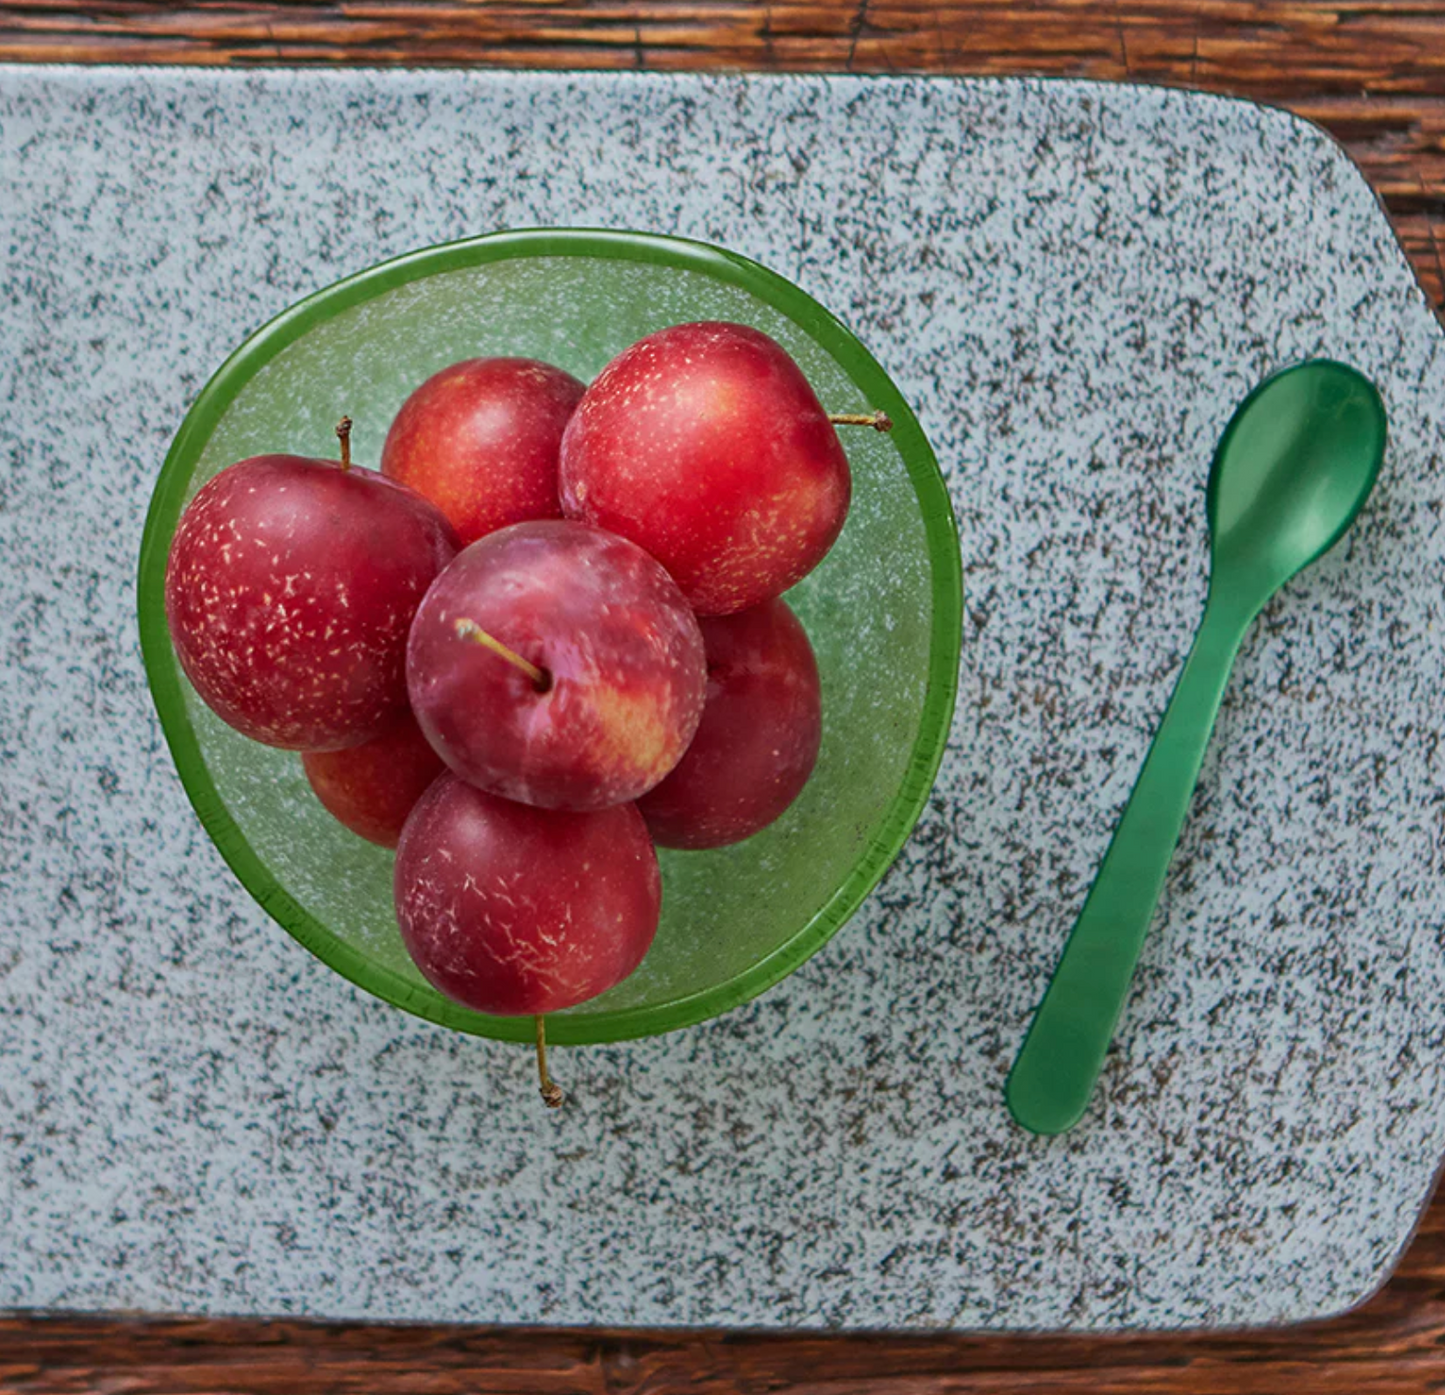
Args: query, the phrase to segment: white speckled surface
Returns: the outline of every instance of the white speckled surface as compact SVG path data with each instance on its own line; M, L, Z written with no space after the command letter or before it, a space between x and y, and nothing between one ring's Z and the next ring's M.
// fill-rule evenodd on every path
M1407 1237L1445 1145L1445 872L1441 335L1365 183L1328 138L1282 113L1182 93L1041 82L9 69L0 76L0 1047L0 1306L584 1323L1116 1328L1281 1321L1339 1311L1376 1286ZM852 325L912 399L950 477L965 539L967 654L953 742L931 807L902 860L852 924L800 972L747 1008L665 1040L561 1053L575 1106L554 1117L535 1107L526 1051L448 1034L367 998L307 957L235 885L188 808L151 712L132 617L134 564L148 493L171 435L200 386L242 335L300 295L389 254L502 225L642 226L722 242L789 274ZM1206 559L1202 488L1213 442L1241 394L1265 371L1316 351L1351 360L1380 382L1395 433L1382 484L1354 535L1268 609L1246 646L1102 1089L1081 1128L1050 1142L1014 1130L999 1102L1002 1079L1136 770L1202 604Z

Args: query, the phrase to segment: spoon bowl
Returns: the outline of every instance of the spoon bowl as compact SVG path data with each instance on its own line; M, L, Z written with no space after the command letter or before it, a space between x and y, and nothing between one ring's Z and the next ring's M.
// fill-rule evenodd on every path
M1223 585L1247 584L1262 604L1291 577L1329 550L1349 528L1374 486L1383 457L1387 421L1378 393L1355 369L1330 360L1311 360L1280 371L1257 386L1235 412L1216 449L1206 492L1206 509L1212 543L1212 591Z

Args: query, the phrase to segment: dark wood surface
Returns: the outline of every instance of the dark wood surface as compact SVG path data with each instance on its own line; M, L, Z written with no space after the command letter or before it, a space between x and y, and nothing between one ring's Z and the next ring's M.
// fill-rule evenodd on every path
M492 4L446 0L279 0L275 3L0 0L0 61L267 64L457 65L1072 75L1162 82L1253 97L1289 107L1332 130L1378 191L1433 303L1445 296L1445 0L1339 4L1316 0L1037 0L931 4L929 0L639 0L521 0ZM1355 1313L1323 1324L1245 1333L1099 1338L557 1331L273 1322L35 1317L0 1318L0 1395L228 1395L232 1392L490 1395L494 1392L815 1392L819 1395L1053 1395L1138 1395L1142 1392L1347 1395L1445 1390L1445 1194L1440 1195L1387 1288Z

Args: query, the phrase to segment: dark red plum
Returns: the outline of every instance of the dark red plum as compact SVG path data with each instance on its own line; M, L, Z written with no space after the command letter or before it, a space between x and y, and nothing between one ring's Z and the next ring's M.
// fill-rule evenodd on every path
M411 620L425 592L456 551L455 533L433 504L374 471L290 455L264 455L233 464L202 487L180 517L169 555L165 591L169 629L181 666L205 702L227 723L258 742L287 749L321 751L357 745L379 734L406 709L405 648Z
M585 385L561 369L531 358L475 358L455 364L430 377L409 396L391 425L382 453L381 472L433 500L452 524L463 546L512 522L561 517L557 479L561 437Z
M671 578L644 550L621 538L576 522L544 521L512 525L472 544L439 576L417 612L408 648L408 680L413 711L430 742L457 775L495 794L543 807L591 811L634 799L666 776L687 748L701 715L705 682L704 647L697 621Z
M701 620L708 665L707 697L698 731L681 761L662 782L638 801L656 843L671 848L706 849L738 842L768 826L784 812L803 789L816 763L821 737L821 708L819 676L814 653L802 624L782 599L733 615Z
M702 321L665 329L640 340L608 363L584 394L563 436L559 481L564 514L627 536L664 564L700 616L737 612L781 594L817 566L842 529L850 500L852 476L835 429L799 367L773 339L745 325Z
M660 913L661 886L655 852L637 807L628 803L588 814L545 810L501 799L445 773L416 804L403 832L394 869L395 908L405 946L422 974L441 994L478 1011L504 1015L544 1015L587 1001L624 979L641 961L653 941Z
M357 746L337 751L304 753L301 759L308 782L322 805L343 825L361 837L386 848L396 848L405 820L421 795L446 767L432 748L408 710L379 736Z

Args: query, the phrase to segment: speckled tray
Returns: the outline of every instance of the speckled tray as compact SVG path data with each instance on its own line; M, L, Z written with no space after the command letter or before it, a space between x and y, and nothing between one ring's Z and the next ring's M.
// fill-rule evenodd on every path
M1367 185L1328 137L1279 111L1178 92L1054 82L0 69L0 931L0 1306L565 1323L1092 1329L1275 1322L1339 1312L1375 1288L1406 1241L1445 1147L1445 887L1441 334ZM537 1108L526 1051L448 1034L366 997L307 957L237 887L189 810L150 709L132 617L134 566L146 500L169 439L198 388L243 334L304 293L389 254L466 234L526 224L638 226L723 242L786 273L852 324L917 406L955 490L967 573L966 657L954 736L932 804L903 858L852 924L800 972L747 1008L665 1040L557 1053L574 1104L554 1117ZM1394 431L1383 483L1352 538L1269 608L1244 650L1152 939L1094 1106L1076 1132L1049 1142L1018 1132L1001 1106L1001 1082L1148 743L1203 601L1206 561L1202 490L1212 445L1237 400L1268 370L1313 352L1352 360L1380 382Z

